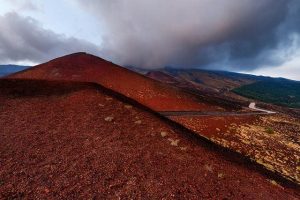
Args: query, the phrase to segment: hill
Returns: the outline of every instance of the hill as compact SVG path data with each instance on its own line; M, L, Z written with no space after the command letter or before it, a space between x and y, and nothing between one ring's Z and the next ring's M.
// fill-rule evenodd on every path
M147 106L152 109L157 111L174 110L223 110L222 106L203 101L196 96L188 93L179 88L170 86L146 77L119 66L95 56L84 53L77 53L55 59L51 61L31 68L22 72L11 75L10 77L15 78L45 79L50 80L68 80L86 82L93 82L98 83L106 87L114 90Z

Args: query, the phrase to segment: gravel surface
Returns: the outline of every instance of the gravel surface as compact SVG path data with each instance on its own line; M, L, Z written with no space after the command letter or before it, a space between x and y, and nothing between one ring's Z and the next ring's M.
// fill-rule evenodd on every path
M257 166L227 152L223 152L219 148L196 137L191 134L176 127L167 121L126 102L120 101L92 84L59 82L23 81L0 81L0 199L7 199L145 199L299 199L299 191L283 186L257 170Z

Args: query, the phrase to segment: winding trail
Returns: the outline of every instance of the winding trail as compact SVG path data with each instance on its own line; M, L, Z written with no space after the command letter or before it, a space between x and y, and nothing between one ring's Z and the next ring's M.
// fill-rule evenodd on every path
M253 102L249 104L249 108L253 110L254 110L267 113L268 114L275 114L276 112L263 109L259 108L256 107L256 103L254 102Z
M242 116L261 115L265 115L276 114L276 112L271 111L258 108L257 108L255 103L253 102L251 103L250 103L249 107L251 110L255 110L252 112L221 112L217 111L213 112L192 111L165 111L159 112L161 115L166 116Z

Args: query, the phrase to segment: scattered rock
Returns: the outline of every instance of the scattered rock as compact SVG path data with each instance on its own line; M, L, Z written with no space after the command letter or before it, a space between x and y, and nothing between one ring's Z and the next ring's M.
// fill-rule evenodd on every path
M204 167L207 171L212 172L213 172L213 169L211 165L205 165Z
M104 98L109 101L113 99L114 98L108 97Z
M269 180L271 184L278 186L279 184L274 180Z
M124 107L127 109L131 109L133 107L130 105L125 105Z
M135 124L141 124L143 122L141 120L137 120L136 122L135 120Z
M175 140L171 138L167 139L170 141L172 146L178 146L178 144L180 140L178 139Z
M218 173L218 178L221 179L225 176L224 175L223 173Z
M103 107L105 106L102 104L98 104L98 106Z
M179 148L183 151L186 151L187 149L187 147L181 147Z
M221 130L218 128L216 128L216 131L220 132Z
M164 137L168 136L167 135L167 132L163 132L165 131L161 132L161 136Z
M104 120L108 122L112 122L114 119L114 117L106 117Z

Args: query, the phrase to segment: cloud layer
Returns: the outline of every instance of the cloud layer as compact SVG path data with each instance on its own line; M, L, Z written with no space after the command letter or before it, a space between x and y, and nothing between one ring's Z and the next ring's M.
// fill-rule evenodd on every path
M96 54L99 52L98 47L86 41L81 40L74 38L70 38L63 35L57 34L53 31L44 29L37 21L32 18L28 17L23 17L14 12L13 12L0 16L0 63L7 63L11 62L15 63L19 61L27 61L35 63L44 62L48 60L62 55L79 51L84 51Z
M103 23L104 27L103 46L101 55L123 65L132 65L142 67L159 67L167 65L182 67L211 67L223 69L219 66L228 67L234 70L240 69L247 70L263 66L277 65L287 60L295 49L299 49L300 0L262 0L258 1L248 0L142 0L95 0L91 1L77 0L81 6Z

